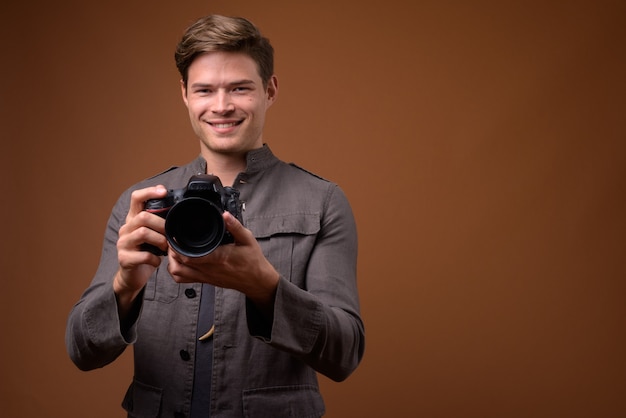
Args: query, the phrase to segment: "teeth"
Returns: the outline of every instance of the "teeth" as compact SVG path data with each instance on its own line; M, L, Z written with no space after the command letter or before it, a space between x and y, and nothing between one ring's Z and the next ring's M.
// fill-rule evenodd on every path
M236 123L232 122L234 123L218 123L212 124L217 128L221 128L219 129L225 128L229 128L234 126L238 124Z

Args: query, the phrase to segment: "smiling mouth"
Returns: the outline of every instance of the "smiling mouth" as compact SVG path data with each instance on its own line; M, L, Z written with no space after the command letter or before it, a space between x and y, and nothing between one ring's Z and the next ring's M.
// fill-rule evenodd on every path
M234 121L236 122L220 123L215 123L209 122L210 125L216 128L221 129L225 129L240 125L243 122L241 121Z

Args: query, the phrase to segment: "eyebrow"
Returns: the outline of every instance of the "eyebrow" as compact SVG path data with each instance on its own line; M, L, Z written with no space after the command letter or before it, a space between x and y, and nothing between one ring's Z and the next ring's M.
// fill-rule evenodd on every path
M236 80L225 84L229 87L239 86L244 85L254 84L254 80L245 79L241 79L243 80ZM212 88L216 86L214 84L208 83L197 82L192 84L190 87L193 88Z

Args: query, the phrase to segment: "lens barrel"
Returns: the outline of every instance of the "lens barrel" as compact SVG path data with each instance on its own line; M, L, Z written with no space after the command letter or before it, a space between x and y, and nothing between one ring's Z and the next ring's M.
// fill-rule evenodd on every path
M222 242L226 230L222 216L223 211L210 201L199 197L189 197L180 201L170 208L166 218L165 229L165 234L170 244L178 253L190 257L201 257L214 251Z

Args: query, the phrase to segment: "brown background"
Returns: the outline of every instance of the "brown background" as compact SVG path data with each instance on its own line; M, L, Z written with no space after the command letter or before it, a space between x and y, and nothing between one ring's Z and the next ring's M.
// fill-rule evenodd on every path
M199 149L182 103L171 53L183 30L194 18L211 12L247 16L260 26L276 47L281 96L270 112L265 138L277 154L341 184L352 202L360 233L359 283L367 335L366 355L361 367L343 384L321 381L330 417L626 417L626 246L625 5L624 1L357 1L113 1L94 3L81 0L39 1L2 3L2 50L1 115L2 157L0 351L0 415L4 417L123 417L120 402L132 373L130 349L112 366L88 373L79 372L66 357L63 338L66 316L95 271L106 218L119 193L133 182L195 157Z

